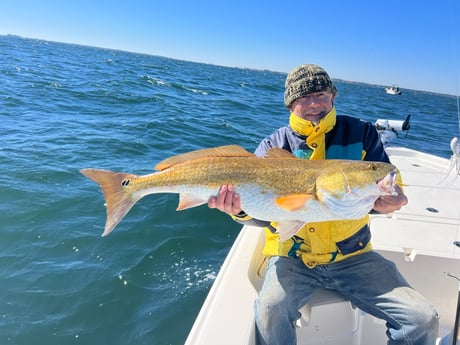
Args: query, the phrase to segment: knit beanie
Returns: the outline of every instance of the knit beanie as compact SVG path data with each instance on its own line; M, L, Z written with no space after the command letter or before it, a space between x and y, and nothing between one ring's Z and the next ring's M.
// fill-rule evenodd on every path
M303 97L311 93L328 91L335 95L337 94L337 90L326 71L322 68L313 64L305 64L299 66L291 71L286 78L285 85L284 102L287 108L298 98Z

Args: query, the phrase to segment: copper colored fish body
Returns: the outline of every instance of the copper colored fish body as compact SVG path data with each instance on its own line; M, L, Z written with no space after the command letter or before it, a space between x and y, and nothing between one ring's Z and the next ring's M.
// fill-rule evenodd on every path
M278 229L282 240L292 236L305 222L363 218L371 209L378 196L392 194L395 181L396 171L395 167L388 163L339 160L323 160L313 161L296 158L290 153L281 149L271 149L264 158L257 157L239 146L233 145L195 151L168 158L156 166L157 172L141 176L95 169L81 169L82 173L100 185L105 197L107 209L107 219L103 236L109 234L128 212L135 203L145 195L156 193L179 193L178 211L207 203L210 196L215 195L223 184L232 185L240 196L242 209L251 216L258 219L278 222Z

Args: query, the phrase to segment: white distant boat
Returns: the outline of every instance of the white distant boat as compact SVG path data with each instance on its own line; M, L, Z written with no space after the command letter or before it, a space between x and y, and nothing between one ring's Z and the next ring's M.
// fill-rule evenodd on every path
M394 262L413 287L424 295L435 307L440 314L440 337L453 331L457 310L458 282L450 276L460 276L460 144L456 138L451 143L453 154L450 160L403 147L386 147L391 160L401 171L409 204L391 215L372 214L370 224L373 248ZM265 271L266 260L262 254L265 238L263 228L244 226L227 256L186 341L186 345L255 345L255 327L253 303L262 284ZM382 345L387 343L385 322L362 311L332 290L319 290L309 303L300 309L302 316L297 322L298 345Z
M394 85L390 86L392 87L386 87L385 90L387 94L397 95L401 95L402 93L402 92L399 87L400 86Z

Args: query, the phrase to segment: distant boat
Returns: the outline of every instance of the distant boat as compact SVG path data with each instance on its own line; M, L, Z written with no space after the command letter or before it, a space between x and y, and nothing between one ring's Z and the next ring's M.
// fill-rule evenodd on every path
M387 94L397 95L401 95L402 93L399 87L400 86L394 85L390 86L392 87L386 87L385 90Z

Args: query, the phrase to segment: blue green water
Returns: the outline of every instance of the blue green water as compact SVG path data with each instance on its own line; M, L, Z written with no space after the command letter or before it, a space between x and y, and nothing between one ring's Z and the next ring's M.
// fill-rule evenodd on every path
M142 174L150 172L160 160L175 154L201 148L229 144L239 144L252 151L262 138L287 121L288 113L282 102L285 73L232 68L174 60L169 58L20 38L12 36L0 36L0 211L1 216L0 229L0 344L183 344L204 299L240 227L224 215L204 206L176 213L177 195L152 195L141 200L109 237L100 238L105 222L104 200L98 187L78 172L80 168L94 167ZM338 113L354 115L374 122L377 118L404 119L407 114L412 114L412 127L407 136L398 138L393 144L411 147L445 157L450 157L449 139L459 132L456 97L403 89L403 96L386 95L382 86L336 81L339 91L336 105Z

